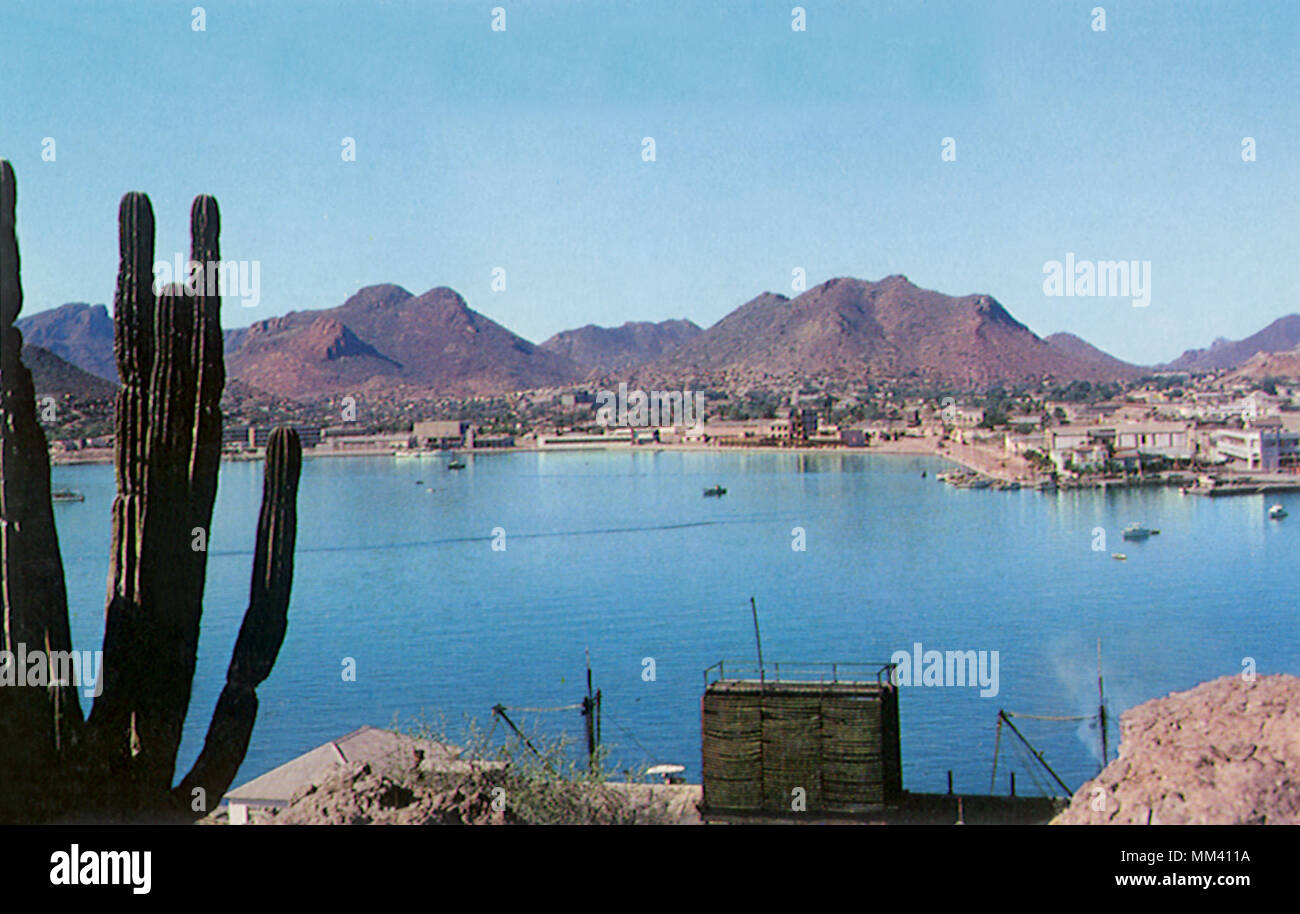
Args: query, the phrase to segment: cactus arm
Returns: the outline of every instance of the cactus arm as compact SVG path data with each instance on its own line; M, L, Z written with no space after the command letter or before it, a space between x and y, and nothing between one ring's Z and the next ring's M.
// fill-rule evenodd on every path
M279 427L272 432L267 447L262 504L258 524L249 604L233 651L226 682L213 715L200 756L175 792L176 805L200 815L215 808L232 782L246 754L258 708L256 688L270 674L286 633L296 535L296 499L301 466L301 446L296 431Z

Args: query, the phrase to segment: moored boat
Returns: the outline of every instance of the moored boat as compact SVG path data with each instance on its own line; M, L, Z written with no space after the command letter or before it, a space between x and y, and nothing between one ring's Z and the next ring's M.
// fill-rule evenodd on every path
M1159 530L1146 527L1138 523L1134 522L1129 524L1122 532L1122 537L1127 540L1144 540L1153 535L1159 535Z

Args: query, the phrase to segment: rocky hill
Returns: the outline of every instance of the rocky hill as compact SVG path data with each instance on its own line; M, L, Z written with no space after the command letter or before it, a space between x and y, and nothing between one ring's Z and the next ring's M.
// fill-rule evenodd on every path
M562 331L540 344L542 349L573 361L590 375L598 376L629 369L659 358L683 343L700 335L704 331L691 321L682 319L657 322L628 322L619 327L607 328L591 324L572 330Z
M66 362L116 384L119 377L113 353L113 322L104 304L69 303L53 309L28 315L17 320L14 325L22 332L25 343L47 350Z
M1069 807L1054 820L1054 824L1300 824L1300 677L1267 674L1250 681L1231 675L1135 707L1121 715L1119 755L1094 779L1080 786Z
M439 287L417 297L394 284L365 287L339 307L321 311L294 312L252 324L227 353L227 373L275 395L300 398L332 393L395 391L464 395L488 394L569 383L583 374L570 360L542 349L469 308L462 296L449 288Z
M1282 378L1294 381L1300 380L1300 346L1277 352L1259 352L1249 358L1232 373L1232 377L1244 380L1258 380L1270 377Z
M1300 314L1290 314L1274 321L1258 332L1241 340L1216 339L1208 348L1187 350L1177 359L1164 366L1173 370L1198 370L1233 369L1241 366L1257 353L1273 353L1292 349L1300 344Z
M1102 372L1113 372L1116 378L1130 377L1135 368L1141 368L1125 362L1109 354L1076 335L1068 333L1055 333L1044 338L1049 345L1074 359L1094 365Z
M1008 313L996 300L986 295L954 297L919 288L900 275L873 282L850 278L832 279L793 298L765 292L638 373L641 379L667 382L717 376L758 381L766 378L803 376L918 377L972 388L1003 381L1054 379L1115 380L1138 376L1142 371L1088 347L1089 352L1044 341Z
M37 396L54 396L58 398L65 396L88 400L110 400L114 398L118 385L81 369L40 346L25 344L20 355L24 365L31 371Z

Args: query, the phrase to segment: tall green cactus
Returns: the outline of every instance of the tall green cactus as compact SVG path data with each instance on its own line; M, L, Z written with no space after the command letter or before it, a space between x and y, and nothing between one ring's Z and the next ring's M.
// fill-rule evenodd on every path
M301 450L295 431L277 428L268 451L250 604L203 754L178 789L171 786L195 669L206 568L206 543L215 499L221 446L220 398L224 384L219 289L175 284L154 293L154 217L147 196L129 192L119 207L120 261L114 304L115 354L122 383L117 400L115 464L117 481L102 666L102 689L84 726L74 692L0 688L0 815L6 820L77 816L152 818L201 814L221 799L243 758L256 714L255 687L268 676L284 637L291 584ZM38 424L30 376L18 358L22 340L12 326L21 306L14 214L13 173L7 162L0 162L0 270L3 359L0 369L0 580L6 641L54 650L70 650L65 593L50 498L48 452ZM220 212L213 197L200 196L191 209L191 260L202 267L219 261Z

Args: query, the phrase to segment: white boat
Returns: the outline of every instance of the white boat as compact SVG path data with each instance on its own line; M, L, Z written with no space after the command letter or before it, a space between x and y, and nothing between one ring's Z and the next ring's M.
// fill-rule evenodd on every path
M1281 519L1286 517L1288 513L1283 506L1279 504L1275 504L1269 508L1268 513L1269 518L1274 519Z

